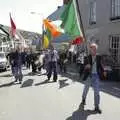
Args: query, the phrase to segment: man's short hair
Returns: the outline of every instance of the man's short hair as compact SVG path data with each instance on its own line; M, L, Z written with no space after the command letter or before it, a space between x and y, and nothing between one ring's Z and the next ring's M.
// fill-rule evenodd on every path
M97 50L98 46L96 43L91 43L90 46L90 48L95 47Z

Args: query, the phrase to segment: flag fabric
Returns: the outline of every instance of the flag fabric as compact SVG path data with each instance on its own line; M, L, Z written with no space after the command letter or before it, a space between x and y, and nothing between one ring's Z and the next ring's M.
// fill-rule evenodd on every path
M11 16L11 13L10 16L10 20L11 26L11 30L10 30L13 37L15 37L16 31L16 26Z
M43 48L46 48L44 49L48 48L49 44L49 40L47 36L45 34L44 37Z
M47 28L44 33L47 37L50 42L52 40L52 36L51 33Z
M43 42L42 46L43 44L43 48L46 48L44 49L48 48L50 43L51 43L52 37L51 32L47 29L46 29L42 32L44 32Z
M77 37L76 39L72 41L72 44L75 45L79 45L83 43L83 37Z
M83 37L82 30L81 30L78 18L76 6L75 0L68 0L70 1L66 4L65 5L65 9L61 15L61 18L62 22L61 26L64 30L66 34L70 35L72 38L73 39L75 39L77 37Z
M51 33L54 38L60 36L61 34L62 33L58 30L57 26L56 26L52 23L53 22L47 19L46 18L43 22L45 26Z

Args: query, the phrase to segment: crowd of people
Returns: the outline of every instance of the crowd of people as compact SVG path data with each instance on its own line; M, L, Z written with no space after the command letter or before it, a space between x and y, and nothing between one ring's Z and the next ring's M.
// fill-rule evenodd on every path
M92 84L94 92L94 99L95 111L99 113L101 113L101 111L99 107L100 100L99 89L99 80L101 77L101 71L103 70L102 67L101 60L97 54L97 45L93 43L92 45L91 43L89 50L90 50L90 54L88 56L82 51L73 56L73 61L72 58L71 52L67 51L59 51L59 52L52 46L49 47L49 49L43 50L38 53L37 53L30 51L21 51L21 50L18 46L16 49L12 49L10 53L8 54L8 58L11 66L11 70L16 82L22 83L23 76L22 71L22 66L24 66L31 70L32 67L32 73L36 73L39 71L40 74L42 68L46 70L46 75L49 81L53 72L53 80L55 83L58 79L58 72L63 73L67 73L67 66L69 63L70 65L72 61L76 63L77 63L78 70L80 77L84 82L85 80L85 86L83 91L82 100L82 104L85 105L86 103L86 98L89 88Z
M67 69L67 64L66 66L67 60L67 52L65 51L59 52L56 50L55 50L53 46L50 46L50 48L45 50L41 50L40 52L34 52L31 50L26 50L26 48L23 52L22 49L19 47L14 48L16 49L11 49L10 53L7 56L8 59L10 64L12 73L15 78L15 82L17 82L21 83L22 81L23 76L22 72L22 68L23 66L27 68L27 69L31 69L33 74L36 74L37 72L41 73L41 70L42 68L46 70L46 74L48 78L49 81L53 72L53 78L54 82L56 82L58 77L57 78L58 72L62 72L66 73Z

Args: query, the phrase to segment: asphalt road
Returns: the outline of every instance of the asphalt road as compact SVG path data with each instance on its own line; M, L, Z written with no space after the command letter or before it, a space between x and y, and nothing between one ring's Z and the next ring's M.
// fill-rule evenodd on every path
M84 84L81 82L76 81L77 79L77 75L72 73L65 75L67 77L63 77L65 76L60 74L57 82L52 82L52 77L49 83L45 80L48 78L44 74L44 70L42 75L40 74L32 75L29 70L23 70L24 76L23 80L22 85L18 84L13 84L14 79L11 75L10 71L0 73L0 120L120 120L120 82L108 82L108 81L100 83L101 89L101 102L100 106L102 110L102 114L97 114L93 112L94 106L93 104L94 100L92 87L90 90L87 99L87 104L84 108L80 105L82 92Z

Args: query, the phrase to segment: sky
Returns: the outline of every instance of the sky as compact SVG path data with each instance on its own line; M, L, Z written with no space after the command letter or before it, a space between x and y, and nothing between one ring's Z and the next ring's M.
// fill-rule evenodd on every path
M15 23L17 28L29 31L40 33L42 33L42 23L43 19L50 15L52 13L57 9L57 7L62 5L63 1L64 0L0 0L0 24L1 24L5 25L10 26L10 20L9 13L11 13L11 15ZM34 14L31 14L31 12L34 12Z

